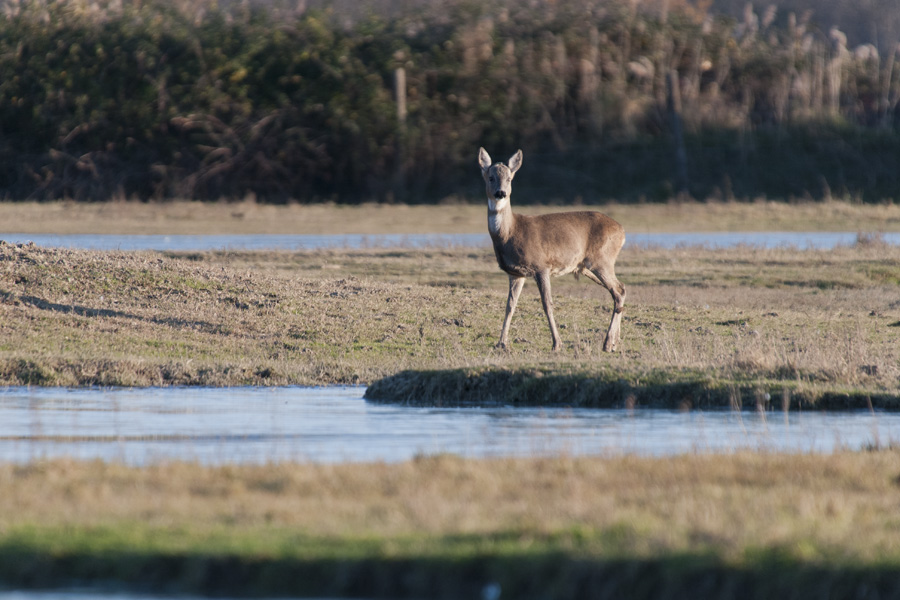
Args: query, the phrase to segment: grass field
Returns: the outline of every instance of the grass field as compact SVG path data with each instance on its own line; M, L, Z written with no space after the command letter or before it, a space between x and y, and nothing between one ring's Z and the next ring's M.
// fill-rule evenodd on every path
M611 355L600 352L612 299L592 283L566 278L555 282L555 305L565 348L558 356L549 352L549 335L534 286L527 286L512 328L512 352L494 350L505 305L506 277L495 268L490 249L408 249L304 252L240 252L169 254L74 251L0 245L0 382L9 385L251 385L367 383L401 372L423 371L480 382L470 392L486 391L492 400L593 404L608 384L616 386L610 399L621 404L631 394L640 402L659 397L676 406L705 399L724 405L769 393L779 407L783 395L810 403L826 396L853 407L896 405L900 358L896 342L900 320L898 248L874 242L828 251L740 248L726 250L625 248L617 270L629 291L621 351ZM535 393L512 389L504 381L484 380L485 373L522 374L529 380L544 379ZM546 375L560 375L589 384L578 397L571 394L571 386L554 389ZM461 387L444 379L440 386L452 397Z
M55 461L24 466L0 465L0 581L9 585L104 580L164 591L235 595L328 595L403 598L478 598L490 588L509 598L885 598L900 595L900 520L898 513L898 451L795 456L745 453L721 456L686 455L662 460L637 457L469 460L448 456L426 457L399 464L229 466L216 468L174 463L140 469L96 462Z
M58 250L0 243L0 385L260 385L380 382L390 399L446 402L451 398L538 403L698 406L717 404L779 410L785 401L806 406L896 408L900 394L900 249L863 235L855 246L826 251L786 249L623 249L616 272L629 289L621 353L600 352L612 302L605 291L584 280L556 279L553 291L565 349L554 356L535 286L526 286L513 327L511 353L494 350L505 306L506 281L488 248L457 248L293 252L131 253ZM900 596L900 520L897 516L899 462L896 448L822 456L765 454L687 455L661 459L626 457L472 460L440 455L394 464L228 466L211 468L177 462L136 469L117 464L61 460L0 467L0 586L42 587L101 581L163 592L241 595L325 595L430 598L523 598L880 598ZM707 231L772 211L814 219L815 206L734 205L735 213L702 222L702 205L641 207L659 228L676 227L658 215L692 213L682 223ZM859 231L891 230L891 207L833 206L817 215L838 229L841 218L870 223ZM25 210L29 221L5 220L7 230L79 220L53 217L55 211L102 211L100 206L0 204L0 210ZM398 233L412 226L401 215L439 223L439 209L376 208ZM333 209L325 231L344 221L372 233L365 208ZM143 205L104 205L109 211L132 211L114 222L141 227ZM174 216L183 232L201 232L205 217ZM79 212L84 230L116 230ZM178 204L158 212L188 210L211 211L211 205ZM270 217L249 229L286 226L286 218ZM246 227L254 217L226 217ZM260 214L282 215L278 209L259 206Z

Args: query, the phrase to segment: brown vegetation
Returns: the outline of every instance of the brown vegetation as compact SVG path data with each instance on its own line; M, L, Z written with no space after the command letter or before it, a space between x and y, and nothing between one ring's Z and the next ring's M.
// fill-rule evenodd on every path
M824 558L837 551L845 559L867 560L896 555L897 522L884 528L884 517L895 513L897 457L896 451L799 456L744 453L729 455L683 455L662 460L642 457L467 460L450 456L425 457L398 464L292 464L206 468L181 462L138 468L100 462L53 461L21 466L0 463L0 482L6 491L0 498L0 534L26 523L86 527L107 523L141 521L153 527L189 526L196 531L227 524L239 530L285 526L305 535L362 538L381 536L498 534L512 530L524 535L543 536L576 528L597 532L620 526L634 534L614 551L637 557L709 546L730 562L741 563L750 544L796 551L792 544L804 539ZM585 550L604 554L599 544Z
M872 243L829 251L737 249L624 249L618 269L631 290L632 304L623 324L622 353L603 357L600 348L607 297L598 298L596 286L561 278L556 286L564 350L558 358L547 354L546 326L537 296L524 296L513 331L514 353L493 351L507 279L497 272L488 249L457 249L191 253L177 257L163 254L72 251L0 244L0 381L9 384L73 385L284 384L366 383L405 369L536 369L578 374L580 378L660 384L683 382L683 373L699 374L699 381L738 385L777 394L784 389L812 400L826 393L850 393L860 398L897 397L900 374L895 331L900 315L895 294L900 277L896 247Z
M807 599L846 589L863 598L889 597L897 594L897 452L789 456L768 454L688 455L659 459L637 457L470 460L449 456L425 457L398 464L290 465L204 467L173 462L139 469L101 462L49 461L20 466L0 463L0 578L15 585L54 585L72 578L116 580L172 592L290 596L477 597L489 584L516 598L595 598L599 597L694 598L698 589L724 597L779 595Z

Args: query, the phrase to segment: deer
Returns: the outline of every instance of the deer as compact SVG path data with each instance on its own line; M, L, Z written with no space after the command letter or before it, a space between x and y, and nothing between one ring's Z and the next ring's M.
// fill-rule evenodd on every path
M485 148L479 148L478 160L486 186L488 227L498 265L509 276L509 288L505 315L497 348L509 351L509 329L526 277L536 281L552 338L552 352L559 352L563 346L554 317L550 278L573 273L576 279L581 275L608 290L614 302L613 312L603 347L606 352L614 352L621 339L621 322L624 314L625 286L617 279L614 268L617 257L625 242L624 228L615 220L597 211L579 211L532 215L515 214L510 205L512 179L522 166L523 154L521 148L506 163L493 163Z

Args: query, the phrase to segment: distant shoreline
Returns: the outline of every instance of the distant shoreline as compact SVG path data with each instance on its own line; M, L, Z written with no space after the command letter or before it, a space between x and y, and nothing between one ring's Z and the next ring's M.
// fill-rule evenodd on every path
M68 202L0 202L0 221L3 231L18 234L110 234L171 235L282 234L326 235L333 234L477 234L487 232L485 200L480 196L471 202L440 205L403 205L365 204L357 205L311 204L267 205L248 201L235 203L181 201L161 203L124 202L90 203ZM623 224L627 234L710 232L824 232L847 231L870 233L900 232L900 204L861 204L835 201L791 203L761 200L754 202L690 202L647 204L610 204L594 206L578 206L577 210L600 210ZM533 214L570 210L577 207L551 206L515 206L516 213Z

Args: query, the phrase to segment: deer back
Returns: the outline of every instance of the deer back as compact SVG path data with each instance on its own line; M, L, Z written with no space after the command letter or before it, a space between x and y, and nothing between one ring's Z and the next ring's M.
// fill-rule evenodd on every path
M591 264L597 264L610 258L614 261L624 241L624 230L616 221L599 212L581 211L557 213L533 216L513 214L511 227L506 238L492 234L494 249L500 268L509 273L519 276L532 276L544 270L555 276L576 271L586 261Z

